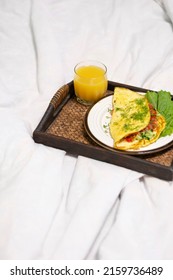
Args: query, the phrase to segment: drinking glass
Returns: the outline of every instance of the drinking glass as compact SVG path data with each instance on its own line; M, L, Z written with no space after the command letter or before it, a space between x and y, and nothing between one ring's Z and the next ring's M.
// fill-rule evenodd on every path
M85 105L91 105L97 101L105 95L107 88L107 69L105 65L103 63L96 61L88 60L90 61L84 61L77 64L74 69L74 86L75 94L77 98L77 101Z

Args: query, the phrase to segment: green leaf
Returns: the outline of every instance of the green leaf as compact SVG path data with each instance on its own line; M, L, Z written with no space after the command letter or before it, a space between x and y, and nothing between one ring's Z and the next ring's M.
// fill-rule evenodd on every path
M171 100L171 96L169 92L163 91L159 91L158 94L158 105L157 109L160 113L161 114L166 117L169 117L167 116L172 115L173 117L173 102Z
M158 94L156 92L152 91L147 91L146 96L149 102L149 104L150 102L157 111Z
M146 94L146 96L148 100L159 113L164 117L166 121L166 125L160 136L161 137L168 135L171 135L173 132L173 101L171 100L171 96L170 92L169 92L161 90L158 92L154 92L148 91Z

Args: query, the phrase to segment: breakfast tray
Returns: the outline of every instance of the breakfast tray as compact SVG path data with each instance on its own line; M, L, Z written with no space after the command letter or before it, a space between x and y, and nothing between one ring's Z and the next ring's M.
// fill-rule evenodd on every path
M33 133L33 138L36 143L40 143L52 147L64 150L69 154L86 156L87 157L102 161L133 170L158 178L169 181L173 181L173 145L165 150L153 154L133 155L126 154L125 152L116 150L114 151L105 149L94 142L87 134L84 127L84 119L89 107L81 104L77 102L75 98L73 80L71 82L61 87L55 94L51 100L40 122ZM108 81L108 86L107 95L113 92L115 87L122 87L130 89L134 91L142 92L146 93L147 89L132 86L116 82Z

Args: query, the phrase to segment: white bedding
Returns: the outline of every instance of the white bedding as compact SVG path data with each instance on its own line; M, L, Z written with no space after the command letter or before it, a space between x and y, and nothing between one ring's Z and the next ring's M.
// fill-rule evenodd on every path
M173 0L106 0L0 0L0 165L0 259L120 259L173 259L173 183L150 177L124 168L87 158L68 155L63 151L35 143L32 138L32 133L44 113L51 98L58 88L73 79L73 68L80 60L93 59L103 62L108 67L108 79L114 81L157 90L164 89L173 92Z

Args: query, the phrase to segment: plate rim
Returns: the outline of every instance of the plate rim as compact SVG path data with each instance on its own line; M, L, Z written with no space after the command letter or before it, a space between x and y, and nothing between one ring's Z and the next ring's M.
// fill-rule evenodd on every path
M84 120L84 128L90 138L96 143L100 146L106 149L107 150L114 151L112 152L123 154L139 156L142 155L148 155L161 152L170 148L173 144L173 140L166 144L160 147L152 149L152 150L139 151L135 150L134 151L124 150L117 149L113 147L109 147L111 146L105 144L95 137L91 131L88 124L88 117L90 112L96 104L100 102L100 101L109 97L112 95L112 97L114 93L113 92L103 97L92 105L88 109L85 115Z

